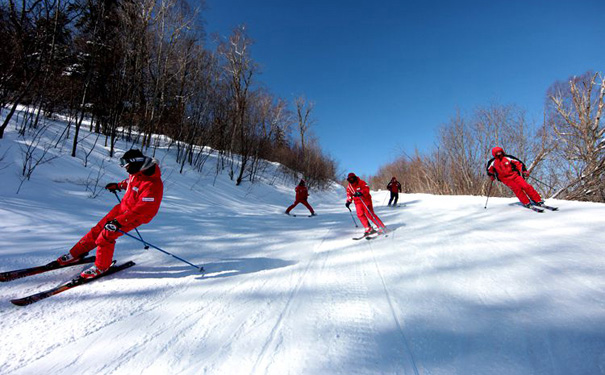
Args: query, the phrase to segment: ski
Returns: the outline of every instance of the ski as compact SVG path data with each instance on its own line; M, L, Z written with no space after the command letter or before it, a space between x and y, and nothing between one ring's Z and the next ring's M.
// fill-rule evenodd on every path
M77 262L66 265L60 265L56 260L42 266L38 266L24 269L9 271L0 273L0 282L6 282L21 278L38 274L58 269L79 265L84 264L91 263L95 261L95 255L90 257L84 257L77 261Z
M308 215L304 215L290 214L285 214L292 217L313 217L318 215L316 214Z
M530 207L522 206L528 209L530 209L534 211L539 213L543 213L544 211L544 209L539 208L535 206L528 206Z
M117 272L133 266L136 264L132 261L127 262L117 266L113 265L104 273L92 279L85 279L78 275L77 277L65 283L54 288L21 298L11 300L11 303L18 306L25 306L31 304L73 288L96 280L103 277L108 276Z
M543 204L535 207L546 209L553 211L558 211L559 208L558 207L550 206Z
M378 233L375 231L372 233L364 233L362 236L358 237L354 237L351 239L356 240L360 240L364 238L368 239L369 238L371 237L368 237Z
M372 240L382 236L383 237L388 237L388 234L378 233L380 234L369 236L365 236L366 240Z

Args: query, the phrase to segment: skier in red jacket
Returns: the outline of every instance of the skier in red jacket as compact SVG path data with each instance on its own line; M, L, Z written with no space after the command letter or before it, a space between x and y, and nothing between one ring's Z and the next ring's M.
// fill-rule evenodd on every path
M388 183L387 188L390 192L390 197L389 201L388 206L391 206L392 201L393 202L393 206L397 206L398 199L399 193L403 191L402 190L401 184L397 181L396 177L392 177L391 181Z
M56 260L62 265L74 263L96 247L97 251L95 264L81 273L81 278L93 278L107 271L112 263L115 244L115 240L122 235L121 231L128 232L141 225L150 222L158 212L163 195L163 186L160 169L155 159L144 156L140 150L133 149L126 152L120 160L120 164L130 175L128 179L118 183L108 183L105 188L111 192L126 190L123 199L78 242L72 248L69 253L61 256Z
M493 158L489 160L486 168L488 176L493 180L497 179L510 188L524 206L529 208L531 204L530 200L540 207L544 204L543 200L533 187L523 178L529 177L529 172L523 162L514 156L505 154L501 147L493 147L492 152Z
M284 213L289 214L292 209L301 202L309 210L312 216L316 215L313 209L310 205L307 200L309 195L306 185L305 181L301 179L298 185L295 189L296 194L295 201L291 206L290 205Z
M345 205L348 209L352 201L355 203L356 212L358 217L365 229L364 236L376 233L376 231L369 222L370 220L377 226L379 233L383 233L386 228L382 221L377 216L373 209L372 199L370 194L370 190L366 182L357 177L354 173L349 173L347 179L349 183L346 189L347 197Z

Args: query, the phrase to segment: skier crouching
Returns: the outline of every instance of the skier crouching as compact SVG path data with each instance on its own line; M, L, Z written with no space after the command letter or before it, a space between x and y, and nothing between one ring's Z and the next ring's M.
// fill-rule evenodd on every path
M377 227L379 233L383 233L385 228L384 224L378 217L374 211L369 187L366 182L357 177L354 173L349 173L347 179L349 183L346 189L347 197L345 205L348 209L352 201L355 203L356 212L358 217L365 229L364 236L370 235L376 233L376 231L371 225L369 221L372 221Z
M69 253L60 256L57 260L58 264L65 265L75 263L96 247L97 249L95 264L81 273L81 277L88 279L101 275L111 267L115 245L115 240L123 234L119 231L128 232L143 224L149 223L158 212L163 195L163 186L160 169L155 159L144 156L140 150L132 149L125 153L120 160L120 164L130 175L128 179L118 183L108 183L105 188L111 192L126 190L123 199L78 242L72 248Z
M523 162L514 156L505 154L501 147L493 147L492 152L493 158L488 161L486 169L488 175L493 182L496 178L510 188L524 206L530 208L532 200L537 207L545 204L539 194L525 179L530 174Z

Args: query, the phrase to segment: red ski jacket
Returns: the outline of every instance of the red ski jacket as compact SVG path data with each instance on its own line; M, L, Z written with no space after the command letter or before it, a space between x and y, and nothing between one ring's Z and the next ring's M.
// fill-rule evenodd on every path
M402 190L401 184L395 179L392 179L387 186L387 188L389 191L394 193L401 192Z
M489 160L486 168L488 176L492 176L500 180L505 179L509 179L517 175L521 175L527 172L527 170L523 162L514 156L505 154L502 148L496 146L492 151L493 158ZM501 152L505 155L500 159L495 157L498 152Z
M361 198L352 196L357 192L361 192L364 202L371 202L371 198L370 191L369 187L366 182L358 178L355 183L349 183L346 190L347 192L347 201L349 202L353 201L358 202Z
M155 164L146 169L129 176L129 179L123 181L118 184L120 188L126 190L125 194L120 204L121 212L116 218L118 222L124 226L128 223L135 221L142 224L150 222L157 213L159 209L163 195L163 183L161 179L161 174L159 166ZM155 165L155 170L152 175L147 175L145 172L150 170Z
M295 189L296 195L296 200L299 201L307 200L308 196L309 196L307 187L298 185Z

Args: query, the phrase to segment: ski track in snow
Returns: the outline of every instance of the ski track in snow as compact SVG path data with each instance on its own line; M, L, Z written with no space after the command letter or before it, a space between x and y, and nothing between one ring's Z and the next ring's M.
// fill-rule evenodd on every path
M376 258L373 247L371 241L367 246L371 248L372 258L374 263L376 267L376 270L381 282L389 307L391 313L394 321L401 336L403 343L405 347L405 352L403 356L406 360L404 365L405 373L412 372L407 369L411 368L416 375L420 374L416 366L414 357L403 329L403 325L398 317L393 305L392 299L379 264Z
M318 252L330 231L331 230L327 230L320 242L313 252L313 257L308 262L304 270L300 276L294 288L290 292L282 312L277 317L275 325L271 328L270 333L258 356L257 360L252 368L252 373L257 373L256 369L257 369L259 365L265 362L269 347L272 346L281 327L284 318L289 312L293 300L297 295L303 282L304 282L307 275L312 264L316 263L318 256ZM265 366L265 372L267 374L268 366Z

